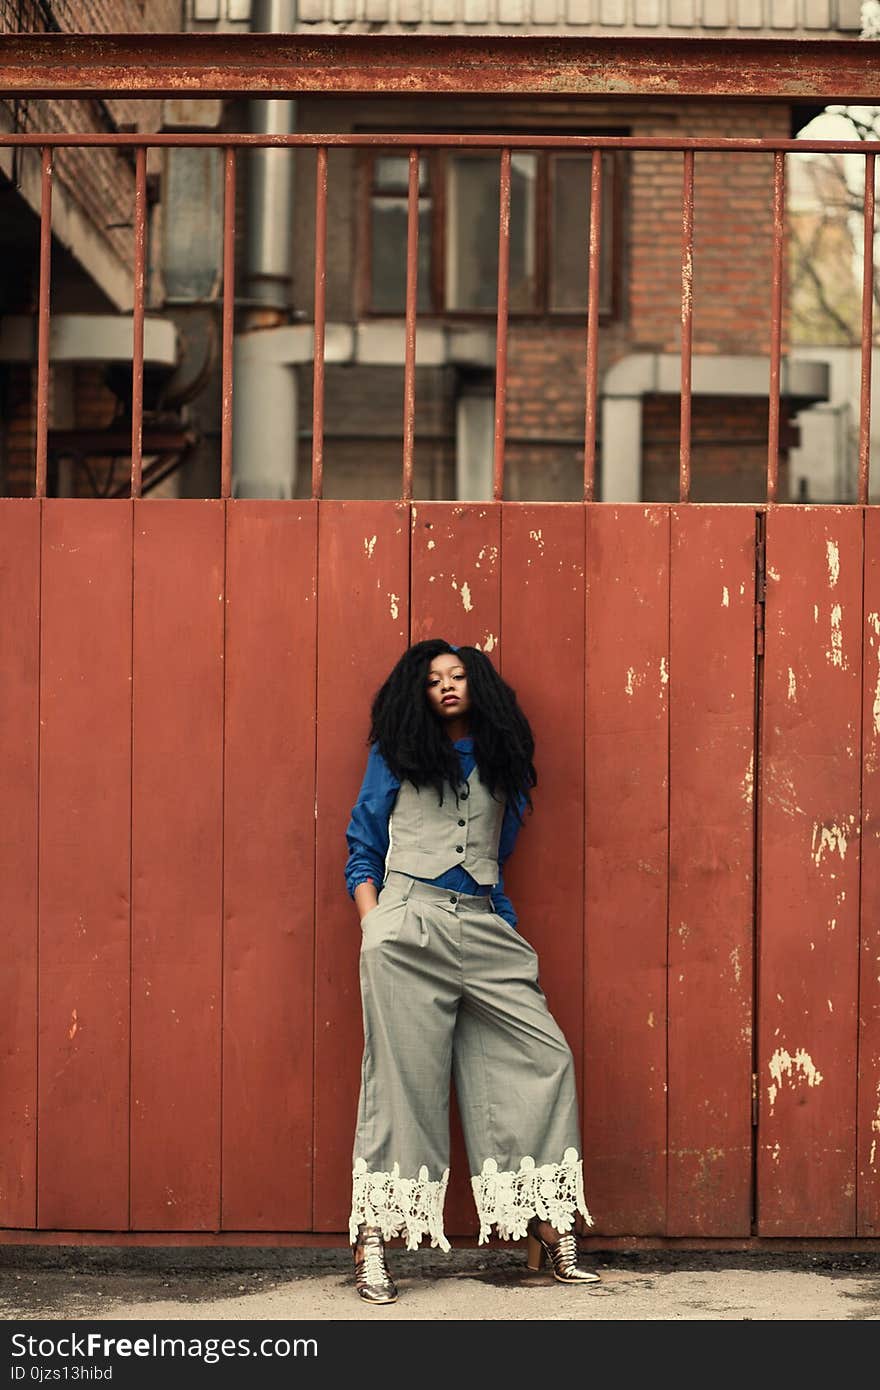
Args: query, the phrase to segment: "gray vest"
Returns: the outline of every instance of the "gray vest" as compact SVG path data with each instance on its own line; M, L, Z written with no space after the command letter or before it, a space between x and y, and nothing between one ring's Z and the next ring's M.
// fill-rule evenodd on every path
M475 766L466 783L460 784L458 806L451 787L446 784L442 806L434 787L415 788L408 780L401 785L390 820L390 845L385 871L399 871L415 877L433 879L457 865L462 866L480 885L494 885L499 881L498 848L504 813L504 802L493 797L480 779L478 770Z

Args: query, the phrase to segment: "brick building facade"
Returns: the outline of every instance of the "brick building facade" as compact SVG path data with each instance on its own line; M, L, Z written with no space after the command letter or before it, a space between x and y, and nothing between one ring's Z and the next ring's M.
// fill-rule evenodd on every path
M682 159L679 153L620 151L604 167L603 259L599 343L598 496L607 500L669 500L677 495L677 378L680 348ZM602 34L783 36L853 35L859 9L848 0L749 3L556 0L361 0L251 5L245 0L16 4L0 2L0 31L171 32L182 30L241 32L287 16L287 29L305 32ZM769 365L773 160L767 153L697 154L695 161L693 491L694 500L760 501L764 493ZM378 151L333 149L329 159L325 495L395 496L400 486L403 397L403 313L399 170ZM518 155L513 252L523 263L510 301L505 496L524 500L576 499L582 495L586 342L585 158L567 166L548 153ZM467 208L483 196L474 169L449 155L426 158L416 388L415 492L424 497L486 497L491 471L495 317L490 195L477 222ZM313 316L314 153L281 154L292 176L289 225L273 231L292 248L281 294L270 306L252 298L253 190L259 184L259 155L238 157L234 491L239 495L305 496L310 485L312 370L306 329ZM179 344L171 422L192 439L160 492L180 496L216 496L219 486L220 153L149 154L150 242L149 308L173 326ZM373 98L368 102L329 97L275 103L296 131L479 132L787 138L814 113L782 102L577 98L524 101ZM73 149L57 154L53 208L52 312L124 315L131 310L133 163L130 151ZM246 130L260 102L107 101L0 102L0 118L10 130ZM37 293L39 154L5 150L0 161L4 190L16 214L6 222L6 274L0 274L0 313L20 317L34 314ZM125 363L95 360L52 363L49 424L55 432L108 432L126 423ZM2 354L3 422L0 488L9 495L33 490L34 366ZM129 467L123 448L101 454L96 438L71 461L50 450L49 490L86 496L123 486ZM804 388L782 377L781 496L797 410L822 395L816 370ZM383 234L397 215L397 243Z

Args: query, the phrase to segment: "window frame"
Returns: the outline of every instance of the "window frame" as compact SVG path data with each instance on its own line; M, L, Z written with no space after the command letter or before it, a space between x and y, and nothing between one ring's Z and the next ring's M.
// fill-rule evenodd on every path
M454 309L445 307L446 283L447 201L450 157L469 152L473 147L423 147L419 153L426 166L425 189L421 196L430 201L431 250L430 259L430 308L418 310L418 318L484 324L495 320L497 309ZM531 309L509 309L509 318L521 322L549 320L572 324L586 319L588 308L550 308L552 264L553 217L552 162L556 156L576 153L589 158L591 149L539 148L517 147L517 151L534 155L537 160L535 199L535 300ZM372 308L372 208L374 195L374 169L376 160L390 153L406 155L407 149L376 144L360 151L357 195L360 204L356 218L357 245L356 312L359 319L396 321L405 317L405 307L391 311ZM611 246L610 260L604 305L600 303L599 324L612 322L620 318L622 272L623 202L626 171L625 150L602 150L612 177L603 176L603 209L610 197ZM473 149L474 153L486 154L486 149Z

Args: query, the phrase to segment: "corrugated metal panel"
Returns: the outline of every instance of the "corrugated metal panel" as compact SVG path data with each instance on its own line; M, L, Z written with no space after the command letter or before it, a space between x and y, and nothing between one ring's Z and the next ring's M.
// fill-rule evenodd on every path
M662 9L661 0L634 0L634 23L642 27L654 27L661 22Z
M804 0L803 24L808 29L822 30L829 28L831 24L831 5L830 0Z
M594 0L494 0L300 0L297 28L304 29L318 24L327 32L344 23L348 31L379 24L391 31L407 30L466 32L473 26L489 27L490 32L521 32L523 28L537 32L563 34L589 25L598 31L608 28L645 32L681 31L772 34L860 33L861 0Z
M701 13L700 17L703 27L710 28L728 28L732 18L729 12L728 0L702 0Z
M793 30L798 24L798 7L797 0L773 0L771 11L771 24L774 29L781 30Z
M627 19L627 11L626 0L600 0L599 11L599 23L608 26L621 26L625 24Z
M736 24L739 29L760 29L764 22L764 5L763 0L738 0L736 7Z
M692 27L695 22L695 0L668 0L668 21L671 26Z

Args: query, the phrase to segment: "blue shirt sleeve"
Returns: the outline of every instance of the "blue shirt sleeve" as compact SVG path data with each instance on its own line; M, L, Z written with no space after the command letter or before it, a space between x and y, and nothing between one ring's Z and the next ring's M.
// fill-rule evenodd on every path
M512 904L505 891L501 869L513 850L521 826L517 815L509 805L506 808L499 840L498 860L499 864L499 880L491 892L493 910L505 920L512 928L516 928L518 919ZM526 804L525 798L521 796L518 802L519 815L523 816Z
M345 870L345 877L348 893L353 897L356 886L368 878L372 878L378 891L384 880L386 858L389 846L389 821L400 786L399 781L394 777L375 743L370 749L362 785L350 819L346 834L349 852Z

